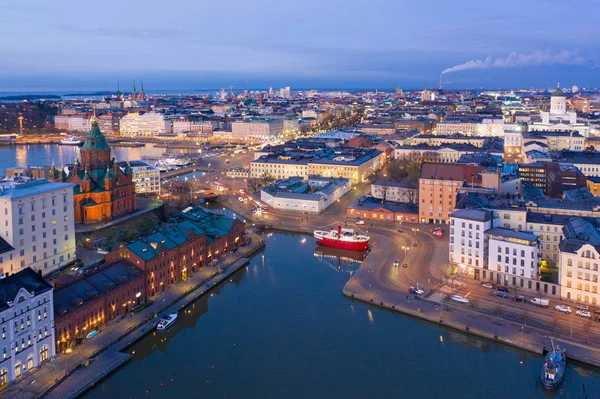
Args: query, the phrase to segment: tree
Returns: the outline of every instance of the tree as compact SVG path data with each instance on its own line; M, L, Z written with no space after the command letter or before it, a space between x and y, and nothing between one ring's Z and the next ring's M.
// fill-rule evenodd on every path
M276 179L270 174L266 172L260 177L260 178L263 185L267 185Z
M247 180L248 186L254 193L257 193L261 185L260 180L257 178L250 178Z

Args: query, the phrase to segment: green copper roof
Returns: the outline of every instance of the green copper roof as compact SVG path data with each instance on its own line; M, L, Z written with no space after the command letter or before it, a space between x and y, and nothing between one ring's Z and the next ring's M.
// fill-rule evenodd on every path
M101 150L110 149L110 148L104 136L101 132L98 125L98 121L95 117L92 120L92 126L89 135L86 139L84 145L82 146L82 150Z
M565 93L559 88L557 90L553 92L551 96L554 97L566 97Z

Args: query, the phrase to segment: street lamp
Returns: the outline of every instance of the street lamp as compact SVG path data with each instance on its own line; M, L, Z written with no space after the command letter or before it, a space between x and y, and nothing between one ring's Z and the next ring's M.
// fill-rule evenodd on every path
M407 252L410 248L407 246L402 246L402 250L403 249L405 254L405 258L406 258Z

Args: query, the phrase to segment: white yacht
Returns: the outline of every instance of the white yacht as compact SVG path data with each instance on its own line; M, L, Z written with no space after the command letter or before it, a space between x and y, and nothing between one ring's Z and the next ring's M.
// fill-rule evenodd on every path
M75 146L83 144L83 141L78 138L74 136L73 137L62 139L60 142L61 145L71 145Z
M173 313L168 315L161 318L157 326L158 331L159 330L165 330L172 326L175 322L178 315L177 313Z

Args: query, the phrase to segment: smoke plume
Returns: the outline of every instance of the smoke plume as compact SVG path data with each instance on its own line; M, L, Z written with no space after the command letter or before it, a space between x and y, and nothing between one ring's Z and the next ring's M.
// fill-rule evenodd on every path
M479 59L475 60L471 60L444 70L442 74L466 70L475 69L506 68L510 68L527 66L552 65L567 65L582 64L586 61L574 53L564 50L557 53L553 53L548 51L539 51L526 54L513 52L505 58L496 58L489 56L483 60Z

